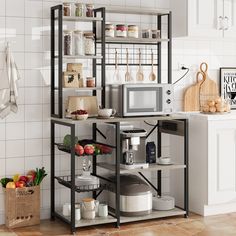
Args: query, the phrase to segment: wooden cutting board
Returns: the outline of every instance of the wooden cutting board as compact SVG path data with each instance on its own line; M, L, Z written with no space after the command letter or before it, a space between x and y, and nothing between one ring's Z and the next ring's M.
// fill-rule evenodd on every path
M209 98L210 99L214 99L214 97L217 97L219 93L218 87L216 83L216 82L209 78L208 74L205 74L205 77L203 82L200 87L200 104L202 100L205 100Z
M202 77L202 80L199 80L199 75L201 74L203 78L203 74L200 72L198 72L197 75L197 80L196 84L193 85L186 89L184 96L184 111L188 112L191 111L199 111L200 109L200 88L203 82L204 82Z

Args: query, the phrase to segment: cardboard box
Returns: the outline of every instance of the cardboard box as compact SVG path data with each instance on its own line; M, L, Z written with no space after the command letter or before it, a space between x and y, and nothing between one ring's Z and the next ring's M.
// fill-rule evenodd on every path
M35 187L30 187L11 189L9 188L5 190L5 223L8 228L15 228L19 227L30 226L40 224L40 186L33 186Z

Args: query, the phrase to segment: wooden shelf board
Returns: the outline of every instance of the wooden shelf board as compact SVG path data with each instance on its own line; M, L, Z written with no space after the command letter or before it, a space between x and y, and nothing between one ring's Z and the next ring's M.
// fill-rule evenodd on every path
M148 172L160 170L162 171L176 169L182 169L186 168L186 165L177 164L169 165L165 165L151 164L150 163L149 168L145 168L129 169L130 170L120 168L120 174L129 173L133 172L134 173L148 171L150 171ZM102 162L101 163L97 163L97 167L98 166L104 169L112 171L115 171L115 165Z

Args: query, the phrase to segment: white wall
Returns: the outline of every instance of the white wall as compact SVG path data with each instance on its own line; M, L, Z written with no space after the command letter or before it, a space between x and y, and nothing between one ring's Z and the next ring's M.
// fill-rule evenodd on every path
M49 27L50 23L49 18L49 11L50 7L63 1L29 0L0 0L0 71L4 65L2 64L5 41L10 41L12 50L21 73L22 79L19 84L19 112L16 114L12 114L5 119L0 121L0 177L6 176L10 176L16 173L24 173L28 170L40 166L45 166L50 173L50 139L49 113L50 103L50 90L48 83L50 79L49 72L49 52L50 46ZM194 68L203 61L207 61L211 70L209 73L212 78L218 79L218 69L222 66L234 66L236 59L236 42L202 39L198 40L184 39L173 39L173 58L174 80L177 80L181 76L183 72L178 71L178 63L183 63ZM168 1L162 0L137 0L89 0L83 2L94 2L100 4L157 8L168 8ZM47 177L42 185L41 204L43 218L48 217L50 204L49 177ZM176 90L176 109L181 110L182 94L183 87L191 83L194 79L194 71L191 71L189 76L179 83ZM62 169L65 174L69 168L69 160L68 156L57 153L57 170ZM58 202L65 202L68 196L68 191L57 189L57 198ZM0 224L4 222L4 208L3 193L1 188L0 193ZM85 138L88 134L88 130L85 126L81 132ZM166 153L168 153L168 138L165 144ZM62 130L57 135L58 137L66 131ZM138 19L147 23L147 19Z

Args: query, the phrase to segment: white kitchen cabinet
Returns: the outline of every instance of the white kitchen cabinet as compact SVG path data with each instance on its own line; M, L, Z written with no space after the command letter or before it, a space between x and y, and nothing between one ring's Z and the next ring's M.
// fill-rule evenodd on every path
M204 216L227 213L236 211L236 111L232 111L231 114L225 115L211 115L193 114L189 115L189 206L191 211ZM182 140L174 136L170 141L171 155L175 162L179 163L183 156L183 151L179 150ZM179 177L180 173L175 173L175 175L170 177L170 189L173 189L172 195L176 197L176 202L178 206L182 205L181 195L180 195L182 187L174 180Z
M195 37L212 37L216 38L231 37L236 37L236 21L235 17L236 11L235 0L177 0L170 0L170 7L172 11L173 17L173 37L184 37L188 36Z

